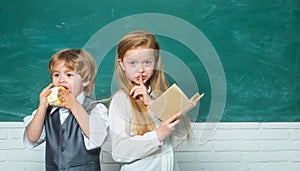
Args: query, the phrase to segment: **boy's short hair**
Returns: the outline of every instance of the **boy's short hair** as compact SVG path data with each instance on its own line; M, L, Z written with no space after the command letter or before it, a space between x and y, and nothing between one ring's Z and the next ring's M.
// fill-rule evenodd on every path
M81 77L83 82L84 83L88 82L88 85L84 87L83 91L85 95L86 96L90 96L91 94L94 90L97 71L97 65L94 59L88 52L83 49L64 49L55 53L51 58L48 64L48 67L50 72L50 76L52 76L53 72L53 68L56 62L59 61L63 60L65 61L65 65L68 69L73 70L78 73Z

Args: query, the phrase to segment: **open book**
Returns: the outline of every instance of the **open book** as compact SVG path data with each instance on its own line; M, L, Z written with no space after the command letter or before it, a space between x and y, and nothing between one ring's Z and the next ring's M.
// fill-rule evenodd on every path
M156 99L153 103L148 106L148 109L161 119L163 121L167 120L169 118L175 114L179 112L182 114L184 114L191 110L196 104L204 95L205 94L201 94L201 96L198 92L190 99L189 100L179 87L175 84L174 84L166 90L163 94Z

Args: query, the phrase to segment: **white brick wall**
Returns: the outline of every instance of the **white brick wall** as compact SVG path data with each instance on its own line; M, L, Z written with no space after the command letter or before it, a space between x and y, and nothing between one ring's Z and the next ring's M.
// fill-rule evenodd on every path
M185 141L176 147L175 154L182 171L217 171L221 170L240 171L296 171L300 170L300 122L290 122L284 123L280 122L270 123L246 122L239 122L225 123L197 123L193 124L192 139L190 142ZM32 150L25 149L22 143L23 123L15 122L0 122L0 170L27 171L44 171L44 145ZM111 171L118 170L118 165L102 164L102 171Z

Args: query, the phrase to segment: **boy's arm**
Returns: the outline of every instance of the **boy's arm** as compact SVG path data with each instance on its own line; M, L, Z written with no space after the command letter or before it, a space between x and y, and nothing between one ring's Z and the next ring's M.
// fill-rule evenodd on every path
M45 138L45 134L44 127L42 133L39 139L36 143L31 142L28 138L27 133L28 135L28 126L31 122L34 117L35 114L37 110L35 110L32 114L32 115L27 116L23 119L24 123L25 131L24 129L23 140L23 144L24 144L26 148L32 148L37 146L44 142Z
M69 109L78 123L84 136L85 140L86 143L88 141L86 140L91 140L91 136L90 138L91 133L90 128L91 128L90 124L93 123L92 127L96 127L94 126L97 125L96 128L100 130L105 132L105 137L103 138L106 138L106 130L108 126L108 121L107 110L105 106L103 105L97 104L95 108L91 111L90 116L80 102L70 93L68 92L59 90L59 92L58 97L62 100L62 104L59 106ZM94 141L98 144L97 147L101 147L99 146L104 142L98 143L98 141ZM92 137L93 141L99 138ZM93 144L92 147L92 148L96 148Z
M88 138L84 136L85 144L85 145L88 150L96 148L101 147L107 138L108 134L109 123L108 118L108 113L107 109L103 104L99 103L98 103L94 109L91 112L89 116L89 138Z
M109 123L108 121L107 110L105 106L101 104L97 104L97 106L92 110L90 115L88 115L88 114L81 104L76 102L71 110L74 116L82 130L86 147L88 150L100 147L104 142L107 136L108 129Z
M51 83L45 88L44 88L40 94L40 98L39 96L40 101L38 109L29 125L28 124L27 131L27 136L29 141L33 143L35 143L39 140L41 135L43 131L45 117L48 106L47 96L52 92L49 90L52 85L52 83Z
M46 108L44 112L42 109L38 108L37 111L34 116L32 120L29 124L26 129L27 131L27 136L29 141L33 143L36 143L40 138L43 131L44 126L44 122L46 113Z
M71 107L69 108L79 125L82 131L87 138L89 138L90 134L89 127L89 116L87 112L84 108L77 100L73 99L74 101L73 105L69 106Z
M73 115L78 123L82 131L86 137L89 137L89 116L87 112L82 105L70 92L59 89L58 96L59 100L60 98L62 103L58 106L61 107L63 107L70 110Z

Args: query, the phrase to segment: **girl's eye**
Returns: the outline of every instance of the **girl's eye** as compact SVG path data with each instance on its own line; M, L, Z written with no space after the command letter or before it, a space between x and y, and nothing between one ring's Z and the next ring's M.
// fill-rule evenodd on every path
M153 63L150 61L145 61L144 64L147 65L151 65Z
M136 63L134 61L130 61L127 63L131 66L135 66Z

